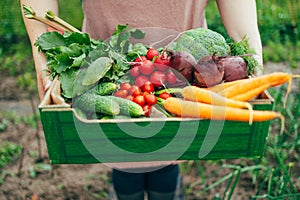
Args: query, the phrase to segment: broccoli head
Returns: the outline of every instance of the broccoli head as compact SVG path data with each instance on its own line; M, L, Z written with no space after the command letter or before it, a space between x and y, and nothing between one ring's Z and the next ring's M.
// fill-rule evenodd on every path
M188 52L194 56L197 61L207 55L213 55L216 51L218 55L219 56L228 55L230 51L230 48L225 39L222 35L216 32L209 29L203 28L196 28L187 31L181 35L178 39L174 44L170 45L171 50L178 51L184 51Z

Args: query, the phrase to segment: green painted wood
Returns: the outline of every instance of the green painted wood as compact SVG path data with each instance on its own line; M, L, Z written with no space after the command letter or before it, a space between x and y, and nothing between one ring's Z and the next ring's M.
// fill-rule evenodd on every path
M255 122L250 127L249 123L228 121L223 122L206 120L162 121L155 122L151 121L134 122L130 121L116 123L106 122L97 123L95 122L89 123L81 121L75 117L72 109L46 109L40 108L40 113L50 159L53 164L82 164L106 162L156 161L163 160L198 160L246 158L254 158L263 156L267 139L270 121L262 122ZM255 109L266 110L271 110L273 105L271 101L253 105ZM176 132L180 127L184 127L184 132ZM156 134L151 135L152 129L157 129ZM202 147L206 147L203 151ZM201 157L199 153L201 150Z

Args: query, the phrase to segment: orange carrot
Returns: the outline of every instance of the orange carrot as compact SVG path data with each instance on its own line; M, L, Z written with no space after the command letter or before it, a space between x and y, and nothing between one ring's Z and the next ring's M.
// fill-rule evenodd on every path
M230 98L231 99L239 101L245 101L245 102L255 98L256 97L263 92L268 88L270 87L270 84L266 84L262 85L258 87L241 94L236 95Z
M211 91L201 88L194 86L187 86L182 89L182 96L187 100L199 102L216 105L226 106L240 108L248 108L250 112L250 114L249 123L252 124L252 116L251 118L252 107L250 103L226 98L212 91Z
M214 105L197 102L189 101L173 97L169 97L171 98L166 99L164 103L164 108L169 112L177 116L185 117L200 118L215 120L224 120L239 121L248 122L250 118L250 112L245 109ZM283 130L284 119L281 114L273 111L269 111L253 110L252 114L254 122L271 120L276 118L280 118L282 122L282 132Z
M209 90L217 93L222 91L234 85L242 82L248 79L239 79L241 80L237 80L229 82L224 82L211 87L207 88Z
M266 84L270 84L270 87L277 86L285 83L291 79L292 75L282 72L276 72L272 73L257 77L247 79L247 80L240 83L241 84L236 84L223 90L220 94L228 98L244 93L245 93L251 90Z

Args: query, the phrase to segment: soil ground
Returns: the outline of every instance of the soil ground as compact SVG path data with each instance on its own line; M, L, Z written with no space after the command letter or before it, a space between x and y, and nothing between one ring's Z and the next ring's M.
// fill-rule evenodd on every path
M109 199L109 192L111 187L110 178L111 169L104 164L74 165L50 165L44 136L40 122L36 128L24 123L19 123L13 120L9 120L8 127L2 132L0 132L0 145L6 140L16 143L24 147L23 155L1 169L0 186L0 200L17 200L30 199L35 200L39 199L48 200L88 200ZM232 164L247 163L251 164L252 160L242 159L237 160L223 161L217 162L203 161L199 162L202 168L200 174L195 164L190 162L188 170L184 170L182 174L182 178L186 193L185 200L200 200L213 199L214 195L219 194L223 194L226 188L226 183L219 186L200 195L199 193L204 187L213 183L232 171L219 167L223 163ZM0 90L0 113L8 113L16 118L23 116L32 116L33 111L29 93L25 93L17 87L16 82L13 78L5 77L1 77ZM252 184L251 177L243 174L234 193L232 199L250 199L255 193L256 186ZM279 71L285 71L289 68L284 64L265 64L266 72ZM190 186L197 181L206 181L205 184L199 184L190 190ZM39 102L37 98L33 98L34 103L33 108L37 108ZM201 175L205 177L205 179Z

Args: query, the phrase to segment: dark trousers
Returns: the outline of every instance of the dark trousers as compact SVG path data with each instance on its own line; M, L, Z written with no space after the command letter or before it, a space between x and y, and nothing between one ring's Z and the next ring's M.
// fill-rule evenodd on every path
M160 169L151 172L139 173L132 173L121 171L114 169L112 173L112 177L114 188L119 199L120 200L126 199L127 200L143 200L145 192L146 192L148 196L148 200L173 200L175 193L179 175L179 169L178 165L170 165Z

